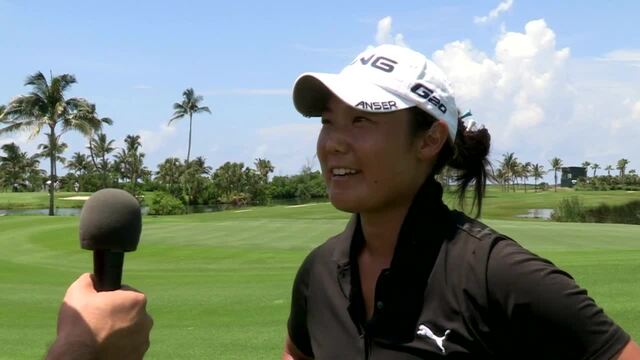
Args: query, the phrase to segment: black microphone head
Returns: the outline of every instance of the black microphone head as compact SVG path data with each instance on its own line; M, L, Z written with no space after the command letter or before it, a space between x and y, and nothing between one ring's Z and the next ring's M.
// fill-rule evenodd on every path
M136 250L139 241L141 230L141 213L140 206L137 200L127 192L119 189L103 189L93 194L85 203L81 212L80 219L79 232L81 247L88 250L107 250L127 252Z

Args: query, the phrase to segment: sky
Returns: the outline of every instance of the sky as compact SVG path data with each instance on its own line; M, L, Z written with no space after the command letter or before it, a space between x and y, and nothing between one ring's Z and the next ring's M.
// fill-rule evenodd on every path
M614 166L619 158L631 160L628 169L640 169L640 38L637 28L638 1L474 1L271 1L74 1L0 0L0 103L6 104L15 96L27 93L25 77L38 71L48 74L74 73L78 81L68 95L83 97L96 104L99 115L113 118L114 124L104 130L120 147L126 134L140 134L148 168L154 170L166 157L187 157L188 119L168 124L174 102L180 102L184 89L193 87L213 113L194 116L192 156L203 156L214 169L229 160L251 165L258 156L273 161L276 176L298 173L305 163L319 169L314 148L321 121L302 117L294 109L290 93L296 77L305 71L338 72L366 47L388 42L410 47L435 61L448 75L454 89L458 108L471 110L477 123L483 124L492 134L491 158L497 162L505 152L514 152L518 160L543 164L548 170L551 157L560 157L565 165L578 165L585 161ZM14 141L31 154L44 138L29 139L27 134L0 135L0 144ZM64 137L69 146L67 157L76 151L85 151L86 140L71 132Z

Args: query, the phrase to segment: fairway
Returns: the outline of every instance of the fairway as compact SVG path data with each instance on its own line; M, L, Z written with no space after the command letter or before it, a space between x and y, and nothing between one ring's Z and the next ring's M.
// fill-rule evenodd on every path
M145 217L139 251L126 255L124 280L146 292L149 298L149 310L155 321L148 359L273 359L281 354L290 300L290 288L297 267L311 249L342 229L349 215L335 211L328 203L300 207L268 207L175 217ZM0 289L0 359L32 359L41 357L54 337L57 308L68 284L81 273L92 270L90 253L80 249L77 237L78 217L0 216ZM629 225L552 223L535 221L492 220L487 223L570 272L590 293L606 311L636 338L640 338L640 256L640 227Z

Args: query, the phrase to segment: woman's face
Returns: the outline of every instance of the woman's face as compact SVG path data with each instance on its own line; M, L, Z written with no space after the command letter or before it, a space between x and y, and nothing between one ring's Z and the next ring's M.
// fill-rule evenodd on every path
M426 177L427 169L426 161L420 155L418 142L411 138L409 129L411 116L408 109L389 113L373 113L360 111L349 106L334 95L328 102L326 110L322 114L322 129L318 137L317 152L324 178L327 185L329 198L333 205L340 210L351 212L380 212L400 206L407 206Z

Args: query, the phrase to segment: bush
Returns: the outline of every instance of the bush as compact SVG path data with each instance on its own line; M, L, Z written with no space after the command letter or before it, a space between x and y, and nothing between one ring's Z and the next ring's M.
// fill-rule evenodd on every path
M149 208L149 215L178 215L183 214L187 211L181 201L170 194L163 192L159 191L154 193L151 198Z
M551 216L552 220L560 222L585 222L586 219L585 214L585 209L583 204L579 197L575 196L569 198L565 198L561 200L558 206L554 210Z
M552 214L551 219L560 222L575 222L598 223L611 223L634 224L640 224L640 200L636 200L622 205L608 205L603 203L596 207L592 208L585 208L581 200L577 197L568 198L562 199L559 205Z

